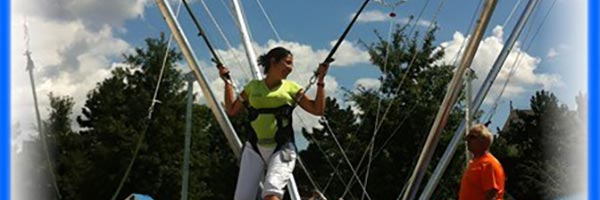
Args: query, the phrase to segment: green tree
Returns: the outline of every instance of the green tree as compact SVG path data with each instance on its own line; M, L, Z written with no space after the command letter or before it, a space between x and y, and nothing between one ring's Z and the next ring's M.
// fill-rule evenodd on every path
M89 165L90 159L83 146L82 138L75 132L71 128L72 123L71 116L74 103L74 98L67 96L55 96L52 92L49 95L51 109L48 118L45 122L45 133L48 139L48 144L53 159L54 167L54 171L57 177L57 182L59 190L63 199L76 199L84 197L78 193L80 184L84 182L85 174L90 172L91 169Z
M111 76L100 83L88 94L88 98L77 121L83 129L80 134L83 138L86 151L90 158L90 172L85 175L84 182L80 184L79 192L88 199L107 199L113 195L129 163L138 140L145 133L141 148L125 184L117 199L121 199L134 192L148 194L157 199L173 199L179 197L181 190L181 182L184 141L184 130L187 94L184 89L185 81L180 71L174 65L182 59L182 54L169 48L169 54L157 98L158 102L155 106L149 121L147 117L166 50L166 41L163 33L159 39L146 39L146 48L136 48L135 53L131 55L124 55L125 62L131 66L113 69ZM203 105L194 105L194 112L190 175L189 198L196 199L231 198L226 194L232 194L235 180L231 175L231 171L236 171L232 152L226 148L223 135L207 107ZM220 179L214 175L222 175Z
M41 139L39 136L35 136L30 140L23 140L18 144L13 147L11 154L11 188L14 188L11 193L11 198L18 199L57 199L50 172L46 157L45 149L43 147ZM15 127L11 127L11 131L15 131Z
M42 122L44 128L42 129L46 139L47 147L44 147L41 137L37 136L31 141L22 141L22 148L21 152L16 153L13 159L16 173L14 179L15 183L13 186L21 190L16 194L15 198L29 199L59 199L58 194L53 185L56 183L59 189L62 199L76 199L72 194L76 190L75 186L81 181L83 168L77 168L84 165L78 162L86 159L73 159L81 155L82 152L79 146L78 136L72 131L70 115L74 104L73 98L66 96L62 97L56 96L51 93L48 95L50 100L49 117ZM50 171L50 166L49 161L53 167ZM47 155L50 157L48 162Z
M367 189L373 199L392 199L397 198L412 171L440 104L453 73L454 66L438 63L444 55L444 50L434 45L436 28L430 29L421 39L418 32L410 36L406 26L398 26L390 41L386 41L376 32L380 40L364 47L368 48L372 63L381 71L381 89L373 89L360 87L355 91L347 90L347 100L353 102L356 109L361 112L355 115L350 107L340 108L335 100L328 101L326 114L332 128L352 163L357 169L363 182L367 182ZM334 171L329 165L325 157L315 145L320 144L334 165L339 165L338 171L346 182L352 177L351 171L343 160L341 153L332 139L328 130L313 130L315 139L311 142L307 151L302 153L302 158L310 158L309 166L321 185L329 185L326 194L330 198L338 198L344 191L344 184L335 174L330 182L329 180ZM456 106L451 114L432 163L436 163L450 138L464 114L461 106ZM360 167L356 167L359 162L377 128L373 158L369 172L368 180L364 181L367 157ZM351 191L353 196L360 198L362 190L359 184L353 184ZM457 189L446 189L441 191L444 198L455 196ZM449 187L457 186L457 181L455 177L449 181ZM465 164L457 164L459 170ZM456 170L452 165L449 170ZM381 128L375 125L381 123ZM306 132L305 137L310 138ZM384 113L388 114L383 118Z
M190 192L189 199L232 199L234 192L239 169L237 160L228 144L223 132L210 109L205 105L195 105L194 108L192 146L192 157L190 167ZM232 124L243 124L242 118L232 118ZM237 133L243 133L239 129ZM243 126L234 126L238 128Z
M49 94L50 102L49 116L43 124L48 141L49 152L59 189L63 199L108 199L113 195L131 159L136 145L143 133L146 133L134 165L117 199L122 199L131 193L149 194L155 199L177 199L181 192L182 168L184 141L184 129L187 94L184 88L185 82L181 73L174 65L182 59L182 55L173 49L168 49L169 55L155 106L150 120L148 120L148 108L151 104L167 45L164 34L159 38L146 39L146 48L136 48L134 54L124 54L124 62L130 66L112 69L111 76L97 84L96 88L89 92L81 116L76 117L81 130L73 131L71 118L74 101L72 97ZM193 109L190 172L190 183L188 193L189 199L230 199L233 194L237 172L237 162L209 108L204 105L194 104ZM13 183L27 192L22 197L29 199L57 199L51 180L50 171L46 161L45 152L40 139L37 138L30 142L23 142L24 150L15 157L15 166L20 166L18 179ZM234 123L241 124L243 120L235 118Z
M501 131L492 149L496 154L503 166L507 175L506 189L515 199L553 199L577 192L577 178L571 173L579 167L577 159L571 159L571 153L581 151L579 147L585 137L585 113L579 113L586 110L584 104L579 104L578 111L570 111L566 105L560 103L555 95L550 92L541 90L531 97L529 110L515 110L516 117L507 122L509 127ZM586 97L579 96L578 100ZM581 103L585 101L577 101Z
M304 135L310 142L306 150L299 153L300 157L306 165L314 181L323 189L327 189L325 194L332 196L341 196L345 185L350 180L348 174L352 174L349 168L343 167L345 164L342 159L341 153L338 149L335 142L331 139L332 135L323 129L312 129L313 133L309 134L306 130L303 130ZM354 133L359 125L355 123L356 119L350 107L341 108L336 99L330 98L326 98L326 105L327 109L326 112L331 128L335 130L334 134L339 138L342 146L346 147L351 144L356 145L358 141ZM315 188L310 183L304 172L297 166L294 174L298 181L298 188L303 196L309 196ZM339 169L339 176L333 171Z

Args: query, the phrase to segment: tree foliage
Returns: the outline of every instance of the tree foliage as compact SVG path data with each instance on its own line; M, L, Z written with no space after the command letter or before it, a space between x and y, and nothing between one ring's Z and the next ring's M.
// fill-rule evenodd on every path
M131 193L149 194L155 199L180 199L187 94L185 78L175 64L183 59L181 53L173 49L168 49L169 54L155 105L150 116L149 111L167 48L165 37L161 37L146 39L145 48L136 48L133 54L123 54L123 62L129 66L113 68L110 76L96 85L88 94L81 114L76 121L80 129L72 130L70 117L75 102L71 97L50 95L50 114L44 125L59 189L64 199L108 199L112 197L132 158L137 142L141 141L141 148L129 175L117 199L122 199ZM376 33L379 39L372 44L363 43L371 57L371 63L381 72L379 88L360 87L346 90L345 99L326 98L326 121L321 121L322 128L301 131L309 142L308 148L299 154L316 186L330 199L360 199L363 195L363 190L354 177L354 172L346 162L350 162L372 199L395 199L400 195L413 169L453 74L454 66L439 62L444 55L444 49L434 45L436 28L427 31L423 36L409 33L406 26L397 26L389 42ZM503 164L507 177L506 187L509 194L518 199L554 198L572 192L574 188L560 187L577 181L566 174L578 167L560 158L577 147L582 138L586 115L585 96L576 97L579 104L577 111L571 111L549 92L539 91L531 98L531 111L517 111L518 119L510 122L510 128L501 131L491 150ZM189 199L232 199L238 170L238 163L210 109L204 105L195 104L193 108ZM456 199L465 162L464 146L460 145L433 195L432 199ZM452 110L425 177L426 181L464 115L463 102L459 102ZM54 192L50 184L48 165L41 164L25 169L40 178L38 183L21 180L18 185L37 191L51 199ZM298 166L294 173L302 196L308 196L316 188ZM232 118L232 123L243 140L246 118ZM44 152L39 148L27 152L31 160L42 163ZM27 159L20 159L16 162L25 163Z
M530 100L530 109L520 110L514 110L515 117L508 121L508 127L501 131L492 149L499 160L503 164L507 177L506 187L509 194L516 199L555 199L579 192L582 186L578 184L583 175L580 164L583 157L574 156L574 153L583 152L581 143L585 142L586 106L583 95L578 97L579 106L577 111L572 111L565 105L560 103L553 93L542 90L535 93Z
M76 118L81 130L72 131L70 116L74 103L72 97L57 97L50 95L51 111L46 123L48 136L60 191L64 199L108 199L112 197L132 158L137 142L141 140L141 148L133 166L117 199L123 199L131 193L147 194L156 199L175 199L180 197L181 189L186 101L185 78L174 64L182 59L182 54L170 48L154 109L150 119L148 108L152 102L167 45L163 34L160 38L147 38L145 48L136 48L134 54L124 54L124 62L129 66L115 68L109 77L97 84L96 88L89 92L81 115ZM228 199L234 191L237 163L208 107L196 104L193 108L189 195L189 199ZM45 186L47 196L52 196L54 191L47 188L48 182L46 177ZM47 170L40 175L46 176Z
M437 62L445 55L443 49L437 49L433 43L435 39L434 34L437 29L430 29L422 39L418 33L411 35L406 31L407 26L398 26L392 37L392 41L387 41L380 37L377 43L365 44L371 57L372 64L378 68L382 74L379 80L382 86L378 89L360 87L354 91L348 90L347 99L354 103L354 108L348 107L342 108L336 100L328 99L326 115L332 130L314 130L312 135L305 133L306 138L312 138L308 150L301 154L319 184L327 188L326 194L330 198L336 199L343 196L347 198L361 198L362 190L360 184L353 184L345 195L345 186L353 176L352 171L344 159L332 136L335 135L364 184L372 199L395 199L401 192L412 171L436 113L445 93L447 84L452 77L454 67ZM449 119L445 130L455 130L461 119L462 109L455 107ZM450 131L444 131L440 144L447 143ZM375 134L373 153L367 153L369 143ZM440 145L435 157L439 157L446 145ZM453 188L446 192L455 193L457 189ZM296 176L304 177L299 171ZM325 153L319 153L322 148ZM360 111L355 114L354 109Z

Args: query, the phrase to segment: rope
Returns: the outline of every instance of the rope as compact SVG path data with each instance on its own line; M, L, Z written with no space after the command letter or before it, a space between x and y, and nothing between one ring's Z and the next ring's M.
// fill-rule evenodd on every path
M373 157L376 158L382 153L385 148L389 143L394 136L395 136L411 114L415 111L418 104L414 104L411 108L407 115L404 117L396 127L392 133L385 141L382 146L378 149ZM360 168L365 157L364 153L363 156L359 162L359 163L356 168ZM418 156L416 156L412 159L411 163L415 163L417 160ZM367 170L363 169L358 174L362 174ZM422 138L422 139L419 143L423 142L425 138ZM430 119L432 120L428 123L432 123L433 119ZM353 184L352 179L350 184ZM437 101L439 102L442 100L440 99ZM369 145L375 145L373 144L375 143L371 144ZM407 181L408 179L410 177L407 177ZM407 185L403 186L406 187L406 186ZM348 189L349 188L345 189L348 190ZM421 96L417 97L418 98Z
M329 53L324 62L325 63L330 63L334 61L333 56L339 46L348 33L349 33L350 29L358 17L369 1L370 0L365 0L358 11L340 37L337 42ZM322 116L321 119L326 125L329 129L341 152L345 159L346 159L347 163L354 173L355 177L356 175L355 170L354 170L345 153L344 150L339 143L333 131L329 126L329 122L325 116ZM317 75L318 75L316 71L310 79L308 85L304 88L306 88L304 93L310 89L312 85L316 84ZM360 183L365 194L367 194L367 198L370 199L362 182ZM299 102L303 99L304 95L302 95L294 102Z
M320 191L320 189L319 185L314 182L314 180L302 161L301 161L300 157L298 157L299 159L304 172L305 172L311 183L316 189ZM281 41L281 39L278 34L266 12L260 1L256 0L259 5L264 15L268 21L271 27L279 40ZM310 79L309 83L305 88L305 92L309 90L314 83L316 83L316 74L317 76L316 72ZM355 18L348 28L346 30L342 36L341 39L343 39L345 35L348 31L354 21L355 21L358 14L355 17ZM331 57L335 50L339 44L341 40L338 43L330 53L329 57L327 58ZM294 102L300 102L302 99L304 95L302 95ZM240 23L247 23L246 21L240 22L236 21L238 26L240 26ZM361 12L364 7L368 1L368 0L363 4L362 8L361 6ZM326 157L331 166L332 166L330 160ZM303 123L305 123L304 122L301 117L299 117ZM322 153L323 152L321 148L319 147ZM252 37L251 34L250 37Z
M341 151L341 153L346 163L350 168L353 174L353 177L357 178L357 180L368 200L369 199L370 200L371 199L367 192L366 188L363 183L358 176L355 169L350 162L347 156L337 138L337 137L333 131L326 117L324 115L322 118L325 125L328 130L331 134L336 144Z
M355 22L358 16L364 7L365 7L369 0L366 0L363 4L361 8L354 18L351 23L347 28L338 41L338 42L330 52L328 56L325 61L326 62L330 62L334 61L331 58L333 54L339 46L341 42L345 36L348 32L353 23ZM258 0L257 1L257 2L261 8L261 9L279 40L281 40L278 33L277 32L274 27L264 9ZM316 189L320 190L318 185L314 181L312 177L308 171L305 167L305 166L301 161L301 166L313 185ZM315 84L317 76L316 71L315 73L310 79L309 84L305 87L304 94L305 92L310 90L311 86ZM304 96L305 95L301 95L298 99L295 100L295 102L300 102ZM240 26L240 23L248 23L245 21L241 22L238 22L237 26ZM250 37L252 37L251 34ZM322 149L321 150L323 153ZM342 151L343 153L343 148Z
M386 7L392 7L392 8L396 7L401 4L406 2L408 0L397 0L390 2L389 3L383 0L373 0L377 3L382 5Z
M214 49L208 38L207 34L206 33L203 29L193 13L191 9L187 3L186 0L182 0L183 4L188 12L197 29L198 29L199 35L203 40L211 53L212 57L211 62L212 60L215 64L216 62L216 67L218 68L224 64L221 61L220 57ZM237 85L234 80L231 79L230 72L227 73L223 75L220 75L224 80L229 82L232 84L233 88L237 93L238 89Z
M408 115L407 115L401 120L399 124L392 133L385 141L383 145L379 148L373 157L376 158L383 150L388 143L403 125L410 115L415 109L416 109L417 105L416 103L410 110ZM353 176L348 186L347 184L346 187L342 197L344 197L347 192L349 192L350 189L354 183L353 184L354 178ZM363 154L356 167L360 170L361 167L365 157L366 157L366 153L363 153ZM374 140L373 143L369 143L367 146L367 149L372 148L374 148ZM361 172L358 174L362 174L364 171L365 173L364 167Z
M32 89L33 96L36 115L38 125L39 133L41 139L45 154L46 159L48 166L48 170L51 176L53 189L55 190L58 199L63 199L57 184L56 175L54 171L54 167L50 158L50 154L48 150L47 140L44 131L44 125L41 121L37 98L33 74L34 64L31 58L30 43L30 39L27 19L25 19L24 24L24 32L25 32L24 36L26 48L25 55L28 59L26 69L29 73Z
M204 0L200 0L201 4L202 2L203 7L208 14L211 19L213 23L216 27L221 37L225 42L229 49L234 49L230 42L222 30L220 26L214 17L212 13L208 7L205 3ZM240 67L244 73L245 73L246 77L251 78L252 76L243 66L244 66L240 60L240 56L236 55L234 55L235 60L238 65L239 69ZM235 50L232 52L235 53Z
M499 94L495 100L493 105L490 111L488 117L486 121L490 122L493 117L495 113L501 98L506 88L512 77L516 72L518 63L519 63L521 58L522 58L522 53L523 51L519 51L517 55L517 57L514 61L506 81L505 81L501 90ZM554 0L541 22L534 34L530 42L524 51L526 52L530 49L538 34L541 29L545 23L554 6L556 2L556 0ZM528 29L528 31L525 38L529 38L529 36L531 29Z
M254 41L252 33L252 31L251 31L247 21L246 17L243 18L244 21L239 23L243 23L246 24L246 28L248 29L248 35L251 41ZM244 9L240 9L241 12L243 16L246 16ZM243 8L243 1L239 1L240 7ZM257 52L256 47L255 49L254 45L251 45L251 49L252 47L254 51ZM241 28L241 25L240 26Z
M333 175L335 174L331 174L329 179L323 191L324 192L326 192L328 188L328 187L333 179ZM344 185L345 186L349 185L348 184L346 181L342 180L341 175L340 177L338 173L338 176L337 176ZM336 167L335 168L336 171L342 163L342 159L341 161L340 159ZM349 193L352 198L352 199L356 199L355 198L352 192Z
M472 28L474 27L475 18L477 17L477 13L479 13L479 9L480 10L483 3L483 0L478 4L478 6L474 12L471 19L470 24L467 29L466 34L470 33ZM455 56L453 64L454 66L458 65L460 55L461 55L465 47L467 39L465 37L465 40L463 40L456 55ZM467 37L468 35L464 36Z
M363 10L366 6L368 4L369 0L365 0L355 15L350 23L346 28L340 37L323 62L324 63L330 63L334 61L333 56L337 50L343 40L349 32L351 28L356 21L358 17ZM329 126L329 131L330 131L340 150L346 159L350 167L353 168L351 164L348 160L345 154L344 150L339 143L333 132L333 131ZM317 72L314 72L313 76L310 79L308 85L304 88L306 88L304 94L305 92L310 90L311 86L315 84L316 82L317 76ZM321 119L328 127L328 123L329 125L327 118L324 116L322 116ZM304 96L305 95L300 95L300 97L299 98L294 101L296 102L300 102ZM367 193L366 188L362 184L361 182L361 186L362 186L365 193Z
M313 186L314 187L319 191L322 191L320 185L319 185L314 181L313 177L309 175L311 173L307 170L309 169L304 165L304 163L301 158L301 157L298 156L297 158L298 162L303 170L307 175L307 177Z
M386 56L385 54L383 69L384 71L382 79L382 83L385 83L387 78L387 66L389 58L389 54L391 53L389 49L389 45L391 41L394 20L390 20L390 22L388 32L388 36L386 46ZM375 139L378 132L378 131L379 130L375 129L371 138L371 140L369 144L367 147L367 151L369 151L369 155L369 161L367 165L367 172L365 176L365 185L367 185L368 184L370 168L372 161L372 154L374 145L369 149L369 145L375 144L374 143ZM378 100L376 115L375 124L379 124L379 117L380 109L383 98L379 98L379 102ZM394 13L394 10L391 10L390 13ZM381 88L379 91L381 92Z
M170 35L167 45L165 55L163 60L162 65L157 84L149 110L147 117L142 124L145 128L144 128L135 148L132 159L129 164L126 170L124 175L121 180L117 189L110 200L115 200L120 192L126 180L138 155L139 151L144 139L150 124L152 118L152 114L156 103L159 102L156 98L160 87L160 83L161 83L164 70L169 53L169 48L172 41L172 35ZM182 1L180 1L176 11L176 16L178 16L181 7Z
M406 72L403 76L400 82L396 88L395 95L397 97L401 87L409 73L411 68L413 67L418 53L416 52L415 52L412 57L407 68ZM435 22L444 4L445 0L442 0L439 5L435 14L432 21ZM386 109L382 118L385 119L391 107L396 99L395 97L394 97ZM416 23L420 18L424 10L424 7L419 15L419 16L415 22L415 24L412 29L411 34L416 26ZM380 122L376 127L376 130L379 130L381 126L384 123ZM430 29L434 27L432 27L435 23L431 23L428 28ZM425 5L428 5L429 1L430 0L428 0Z
M322 153L330 167L333 169L334 173L342 183L346 184L346 182L341 176L339 170L337 170L337 167L334 167L329 157L325 152L318 141L316 140L312 134L308 134L311 138L311 139L317 146L317 147L321 153ZM300 120L301 123L305 126L306 126L306 124L304 120L300 115L296 113L296 115ZM319 190L323 193L325 193L329 184L330 181L329 180L325 187L321 190ZM305 171L305 172L307 176L311 176L310 173L309 173ZM313 184L313 188L315 185L316 184ZM297 157L300 158L300 157L301 156Z
M388 105L382 117L382 120L376 122L376 125L372 140L374 141L377 134L386 118L388 113L389 113L391 107L396 99L397 98L393 98L391 102ZM402 78L395 91L397 97L398 94L397 94L400 90L400 88L408 75L416 59L418 53L416 52L415 52L409 64L406 72ZM420 12L415 23L411 29L410 33L412 34L425 9L428 5L429 4L429 0L428 0L423 7ZM445 0L442 0L438 6L434 15L432 20L433 22L437 21L437 18L442 9L445 2ZM372 158L371 156L368 163L367 168L370 169L370 163L372 163ZM434 28L432 26L436 23L430 23L428 29ZM367 150L363 155L367 153L367 152L371 152L372 155L372 151ZM379 118L378 115L379 111L377 113L377 119ZM378 105L378 110L379 110L379 106Z
M407 72L405 73L397 87L396 86L397 90L393 93L397 93L400 91L399 89L402 85L407 76L408 73L414 64L414 62L416 59L417 52L415 52L407 69ZM396 98L394 98L390 103L386 109L385 113L384 113L381 121L377 126L377 123L376 123L374 136L383 123L390 109ZM429 0L428 0L421 10L410 31L411 35L414 31L418 21L419 21L425 9L428 5L429 4ZM435 22L440 12L443 7L445 0L442 0L432 18L434 22ZM368 144L367 149L361 158L361 162L359 164L357 168L360 168L362 161L366 155L368 151L370 144L369 146ZM345 191L342 197L348 192L349 187L347 186ZM360 125L355 132L355 135L361 127L363 125L362 124ZM430 23L429 28L433 28L432 27L434 23ZM351 184L352 184L353 179L350 180ZM406 45L407 44L403 43L402 46ZM377 113L377 119L379 118ZM379 111L379 106L378 109Z
M221 4L225 7L225 9L228 13L231 18L234 22L235 23L239 26L240 25L236 22L238 21L233 19L235 18L234 16L230 9L232 8L228 5L227 4L224 0L220 0Z
M307 175L314 187L318 189L320 188L314 181L312 177L301 161L300 160L302 168ZM304 91L308 91L315 82L316 84L316 73L311 78L307 87L304 87L307 89ZM326 60L327 61L331 60L332 62L331 58L330 58L337 48L338 47L341 40L338 43L330 53L330 54ZM344 33L341 38L343 39L343 38L348 31L350 27L354 22L358 16L358 13L357 15L348 28ZM263 11L263 15L264 13L268 20L270 23L270 20L266 14L266 13L262 7L262 5L260 5L260 6ZM277 36L280 40L279 36L274 28L274 27L271 22L270 24ZM296 102L302 101L303 95L296 100ZM368 1L368 0L363 4L362 8L361 6L361 12L364 7ZM239 23L248 23L245 21L243 22L238 22L238 26L240 25Z
M271 20L267 13L266 12L260 0L256 0L256 1L260 8L262 12L269 24L276 37L277 37L280 42L281 40L281 39Z
M428 5L430 2L430 0L426 0L426 1L423 7L422 8L419 12L418 16L413 25L410 31L408 32L412 34L415 29L425 10L428 6Z
M509 22L517 8L520 5L521 1L522 0L518 0L517 3L516 3L508 17L503 24L502 28L503 26L503 28L507 26L505 25Z

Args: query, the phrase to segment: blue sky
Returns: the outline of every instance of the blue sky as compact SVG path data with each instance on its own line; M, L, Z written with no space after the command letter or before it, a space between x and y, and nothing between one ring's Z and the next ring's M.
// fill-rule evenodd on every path
M13 1L12 22L12 104L13 112L11 123L23 138L35 134L30 86L24 69L25 58L21 53L26 49L23 24L27 21L30 33L29 47L36 65L37 90L43 116L47 113L48 102L45 95L51 91L61 95L72 95L77 101L74 116L78 115L86 94L100 81L108 76L110 69L122 62L121 53L143 45L145 38L158 36L159 32L169 32L153 0L129 0L85 1L65 0L52 3L39 0ZM544 88L556 93L560 100L575 109L574 97L580 92L586 92L585 76L586 22L586 1L580 0L570 1L558 0L539 34L529 49L525 51L532 38L524 39L528 29L536 30L553 2L548 0L541 2L520 39L517 49L523 51L523 58L501 101L491 127L502 126L508 111L508 102L513 101L514 108L527 108L534 91ZM242 1L257 53L262 54L271 47L281 45L291 48L296 56L297 66L291 78L304 85L317 64L322 61L363 1L357 0L286 1L260 0L282 40L278 41L258 5L256 0ZM391 19L404 24L408 16L417 16L422 8L429 2L416 28L422 32L433 19L441 0L420 1L410 0L393 9L371 1L336 55L337 59L330 71L326 89L331 96L341 97L340 87L353 89L358 82L374 88L378 85L372 80L380 74L369 62L364 49L357 41L374 42L376 38L373 32L376 28L386 38ZM239 65L246 66L237 28L226 7L231 2L223 0L204 0L234 48L229 50L199 0L193 0L191 6L216 48L241 82L246 79ZM473 65L479 76L483 78L526 4L526 0L499 1ZM451 62L465 36L471 19L476 12L479 1L467 0L445 1L436 20L440 26L436 43L447 46L448 54L444 61ZM195 36L196 30L182 7L179 20L218 95L222 86L208 60L210 56L203 42ZM517 55L513 54L508 59L502 72L507 72ZM503 25L518 2L518 8L505 28L497 27ZM494 86L487 99L496 97L500 87ZM506 78L506 73L501 73L495 85L501 85ZM310 126L316 124L316 119L305 115ZM393 19L387 16L391 10L398 15ZM178 1L170 0L172 7L176 9ZM491 101L487 101L483 108L486 112ZM185 63L181 63L182 70L187 71ZM475 82L475 90L481 80ZM242 57L241 62L233 57Z
M281 39L308 45L314 49L327 50L331 48L331 44L342 32L363 1L350 1L343 3L336 1L321 1L308 3L301 1L261 1ZM571 40L572 33L553 29L565 22L560 21L571 6L575 6L577 2L558 1L526 54L538 60L533 74L559 77L558 82L546 88L557 93L562 101L574 107L574 96L580 91L585 91L585 88L576 83L581 75L578 70L565 70L565 65L572 65L571 59L576 56L568 56L567 45L575 43ZM427 1L409 1L395 8L385 7L375 2L369 4L361 17L383 14L384 20L359 21L352 29L346 40L355 43L359 40L369 43L377 40L373 31L376 29L385 37L388 31L391 17L385 16L391 11L397 14L395 20L402 21L409 16L417 16ZM443 3L437 19L440 29L437 34L438 43L453 40L453 36L457 31L464 35L474 14L478 14L478 1L455 1ZM165 31L166 27L157 9L149 6L144 14L145 23L138 20L128 20L125 26L130 30L146 30L144 31L128 31L121 36L127 41L137 41L141 44L140 38L155 35L158 30ZM264 44L271 40L278 40L256 1L242 1L254 41L259 44ZM359 78L375 78L380 74L370 63L358 62L350 65L331 68L330 75L335 77L340 86L352 89ZM494 35L494 27L505 23L514 7L519 3L511 19L507 24L502 39L506 39L527 1L515 1L499 1L486 33L486 38ZM515 108L526 108L533 91L544 88L539 84L524 84L521 92L511 93L507 91L500 104L492 126L502 126L508 110L508 101L512 101ZM240 44L238 32L230 15L221 1L205 1L232 44ZM227 48L200 2L196 1L192 7L217 48ZM519 41L525 45L531 43L531 37L525 40L528 29L533 29L531 35L537 30L553 1L542 1L529 22ZM202 41L197 37L193 37L195 29L186 12L181 14L180 20L200 58L206 60L209 55ZM420 20L424 22L416 28L422 32L426 29L427 22L431 22L441 1L430 0ZM556 55L549 59L548 54L553 48ZM505 68L511 67L512 63L509 58ZM316 63L324 58L318 58L311 63ZM495 83L500 86L504 80L500 80ZM481 69L480 78L486 77ZM490 97L497 95L491 91ZM496 58L490 56L487 60ZM567 19L568 24L573 22ZM176 4L172 3L174 10Z
M28 77L25 67L26 60L22 53L27 49L31 51L36 66L34 73L43 118L47 115L49 104L46 94L51 93L74 96L76 102L73 117L77 116L88 92L100 81L109 76L111 68L122 65L121 54L144 45L144 38L158 36L159 32L169 32L153 0L69 0L51 1L35 0L19 1L13 0L11 24L11 121L14 145L36 136L33 103ZM492 127L502 126L509 110L507 102L512 101L515 108L528 108L530 98L536 90L547 89L555 93L562 102L575 110L575 96L580 92L586 92L587 40L587 2L583 0L558 0L534 41L524 37L530 28L535 33L554 0L542 0L513 51L523 54L518 70L508 86L493 121ZM260 54L275 46L282 45L291 49L295 53L296 69L290 78L304 85L319 62L324 59L335 40L339 37L362 2L361 0L321 0L317 1L279 0L260 0L282 40L278 41L255 0L242 1L253 38L255 51ZM386 38L391 19L403 24L408 16L417 16L422 8L429 2L416 29L423 31L431 21L442 0L409 0L393 10L397 15L394 19L387 16L391 9L371 1L340 48L327 79L326 90L330 96L342 98L341 87L352 89L358 82L368 87L377 87L376 79L379 73L369 62L364 48L357 43L358 39L370 43L375 41L373 30L377 29ZM223 41L199 0L193 0L191 5L218 52L240 83L248 79L241 66L247 67L237 28L224 4L230 4L225 0L204 0L233 46L229 48ZM491 66L527 1L523 0L500 0L497 6L472 66L482 79ZM443 62L452 62L460 45L468 34L469 23L480 1L468 0L444 1L436 20L440 28L437 34L436 44L446 47L447 54ZM195 29L183 7L179 19L215 92L222 97L222 83L216 75L216 71L210 62L207 48L195 34ZM488 98L494 99L518 54L511 53ZM317 119L299 111L306 122L305 126L316 126ZM502 26L518 2L518 8L504 29ZM29 43L25 42L25 21L29 30ZM491 101L487 100L482 109L487 111ZM185 71L189 71L183 61L180 67ZM174 9L178 1L169 0ZM475 81L474 89L478 88L480 81Z

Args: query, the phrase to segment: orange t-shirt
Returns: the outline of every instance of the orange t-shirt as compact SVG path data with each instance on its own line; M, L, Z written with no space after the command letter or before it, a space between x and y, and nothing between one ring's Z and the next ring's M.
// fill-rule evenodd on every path
M462 177L459 195L459 200L483 200L485 196L485 192L491 189L496 189L498 192L496 200L503 200L504 191L505 175L502 167L499 161L490 153L487 153L482 156L471 161L468 166Z

